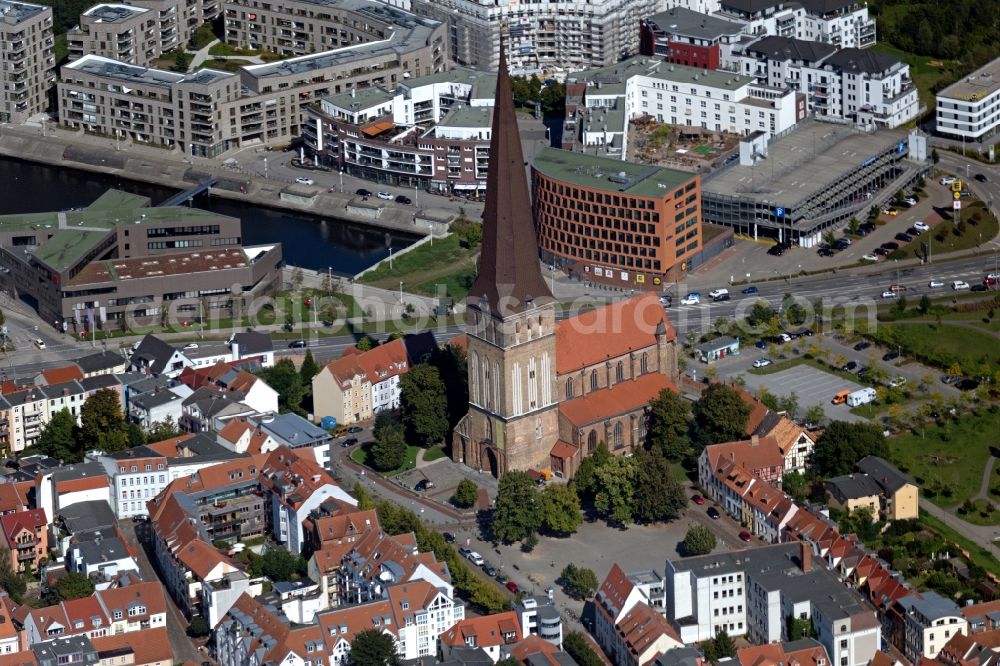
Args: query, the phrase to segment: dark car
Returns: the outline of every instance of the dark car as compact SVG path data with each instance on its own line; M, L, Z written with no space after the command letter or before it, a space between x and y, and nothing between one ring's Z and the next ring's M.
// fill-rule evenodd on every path
M757 294L759 289L755 286L748 286L743 289L741 293L746 295L749 294Z
M366 189L362 188L359 188L361 189L356 190L356 195L364 197L368 197L372 196L372 192Z
M456 537L452 533L448 532L442 532L442 536L447 543L455 543Z
M341 443L341 447L348 448L358 443L358 439L354 437L348 437Z
M961 391L969 391L977 389L979 385L979 382L973 379L963 378L955 383L954 386Z
M296 340L289 343L288 346L290 348L306 348L308 344L306 340Z
M834 251L829 248L821 248L817 250L817 254L822 257L830 257L834 256Z
M861 351L866 349L870 347L871 343L866 341L862 341L853 346L854 351Z
M875 230L877 225L867 222L860 225L859 229L864 230L870 233Z
M713 299L714 302L721 302L728 301L730 300L730 296L728 293L724 293L717 296L716 295Z
M953 384L961 379L960 377L952 375L943 375L941 378L941 382L947 385Z
M907 229L905 233L911 237L915 237L921 235L921 231L915 227L912 226Z
M772 256L782 256L789 247L783 243L779 243L768 249L767 253Z
M516 594L518 593L519 589L517 585L514 581L507 581L506 587L511 593Z
M496 581L501 584L505 584L507 583L509 579L506 575L502 573L498 573L495 577Z
M707 515L713 519L717 519L721 518L720 512L714 507L709 507L707 510Z
M882 356L882 361L889 362L887 361L892 361L900 357L899 353L895 351L890 351Z
M482 568L485 574L490 577L494 577L498 574L498 570L494 566L487 562L483 564Z
M408 205L412 203L412 200L408 197L404 195L400 195L395 198L396 203Z
M978 182L985 183L989 180L987 178L983 173L979 173L974 175L974 179L978 181Z
M833 249L838 250L843 250L847 249L850 245L849 239L841 238L834 242Z
M856 370L858 363L855 361L850 361L844 365L841 369L846 372L850 372Z
M348 427L347 432L350 433L358 433L363 432L363 428L355 425L356 426L352 426Z
M414 486L414 490L418 492L422 492L426 490L431 489L435 487L434 483L428 479L422 479Z
M760 340L754 344L755 347L762 350L766 350L768 348L768 344L766 340L762 339Z
M893 237L898 241L906 243L912 241L912 237L905 233L900 232Z
M884 248L880 247L874 249L873 253L878 256L884 256L889 254L889 251Z
M891 241L884 243L880 246L886 249L892 251L899 249L899 244Z
M812 337L815 333L810 329L806 328L796 332L795 335L798 337Z
M860 364L856 369L856 373L859 378L862 378L866 376L869 370L869 368Z
M972 285L970 291L975 292L984 292L989 290L989 287L985 284L976 284Z

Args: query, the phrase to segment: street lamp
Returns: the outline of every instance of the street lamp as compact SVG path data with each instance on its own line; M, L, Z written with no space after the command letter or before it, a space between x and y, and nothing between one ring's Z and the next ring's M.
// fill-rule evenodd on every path
M393 266L392 259L392 248L390 245L389 250L389 255L388 259L389 259L390 270L392 270Z
M415 206L419 207L419 203L418 184L416 181L414 184L414 190L415 194L414 201Z
M264 174L264 178L268 180L268 164L267 157L264 157L263 160Z
M344 191L343 177L344 173L342 169L340 171L339 169L340 185L340 192L343 193Z
M403 288L403 283L401 280L399 283L399 295L400 303L402 306L403 300L403 291L402 286Z

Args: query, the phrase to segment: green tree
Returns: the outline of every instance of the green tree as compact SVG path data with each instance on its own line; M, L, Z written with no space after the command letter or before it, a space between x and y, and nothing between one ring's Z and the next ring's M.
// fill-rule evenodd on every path
M370 450L372 467L381 472L386 472L400 468L406 459L407 445L402 428L398 424L379 428L374 435L375 439Z
M690 410L687 402L676 392L664 389L649 404L650 408L647 440L649 447L660 451L667 460L678 462L686 457L690 449L689 428Z
M810 619L806 618L797 618L790 614L786 619L786 629L789 642L809 638L815 638L815 633Z
M259 369L256 373L272 388L279 394L279 408L282 414L289 411L304 415L301 404L305 391L299 372L290 358L282 358L271 367Z
M55 605L61 602L88 597L94 593L95 587L93 582L89 577L82 573L72 571L67 573L55 583L51 585L48 592L45 596L45 600L48 605Z
M398 649L395 638L389 633L372 628L364 630L356 634L352 642L349 656L350 662L356 666L394 666L399 663Z
M100 389L90 396L84 403L80 410L80 418L81 424L80 439L85 451L94 448L110 452L126 449L127 441L126 436L127 428L121 405L119 393L109 389Z
M78 462L82 459L83 451L77 443L77 427L75 419L66 407L55 413L47 425L46 424L32 450L62 461L67 464Z
M154 443L177 437L183 433L171 416L160 421L154 422L149 430L146 434L146 441L150 443Z
M290 581L304 575L306 568L306 564L303 557L294 555L284 548L274 547L267 549L261 558L260 567L260 572L270 580L274 582Z
M632 521L635 510L634 502L636 469L632 459L621 456L613 456L604 464L595 471L597 490L594 501L594 506L607 521L622 525L627 525Z
M305 390L311 392L311 384L312 380L319 372L321 368L314 358L311 350L307 349L305 356L299 370L302 385Z
M211 633L211 629L206 619L200 615L195 615L186 630L187 635L192 638L203 638L207 636Z
M359 351L366 352L378 346L378 341L365 333L357 342L355 346Z
M856 218L852 217L849 221L848 225L848 229L849 233L853 234L857 234L860 228L860 221Z
M813 424L817 426L821 425L825 422L826 418L825 412L822 405L813 405L806 410L804 417L805 424Z
M702 446L717 443L737 440L745 436L746 425L752 408L736 390L723 384L711 384L702 394L693 407L695 437Z
M940 159L940 157L936 148L932 148L931 158L932 160L935 165L939 163Z
M782 489L790 496L798 501L803 502L809 499L812 489L812 484L810 479L802 473L796 472L786 472L782 478Z
M708 528L702 525L692 525L687 531L685 537L682 542L682 548L685 555L692 556L703 555L711 553L715 548L717 544L716 538L713 532Z
M767 301L760 300L754 303L746 317L746 321L753 329L762 330L775 316L773 309Z
M478 496L478 487L471 479L462 479L457 486L451 499L454 504L461 508L470 508L476 503Z
M408 440L426 446L437 444L443 440L449 429L449 423L446 408L447 403L445 387L437 368L425 363L414 365L400 380L400 411Z
M604 666L605 662L600 658L582 634L576 631L572 631L565 636L563 643L563 648L573 659L580 666Z
M447 388L446 400L449 428L453 428L468 410L468 375L466 352L458 346L448 344L434 352L431 362L438 370L442 381Z
M499 482L498 491L492 516L492 534L494 539L506 543L521 541L537 531L542 522L540 507L540 499L533 480L524 471L514 470L506 473Z
M183 48L179 47L175 51L173 69L178 72L187 72L190 65L190 58Z
M363 511L371 510L375 508L375 504L374 500L365 488L359 483L355 483L353 490L353 495L358 503L358 510Z
M578 567L574 564L570 562L562 571L560 575L561 580L566 593L574 599L583 600L587 599L594 595L599 584L596 574L590 568Z
M736 653L736 646L732 639L725 630L720 628L715 638L705 642L702 645L702 651L707 661L715 663L728 657L734 657Z
M640 449L633 454L635 473L634 506L634 518L637 522L648 523L668 520L676 518L687 504L687 498L683 487L674 477L668 461L657 448L650 452Z
M798 395L793 392L779 400L779 411L785 411L789 417L794 419L796 417L799 407Z
M811 463L817 474L826 477L843 475L851 472L858 461L869 455L884 457L888 454L885 438L879 428L869 423L849 423L842 421L831 421L815 444L811 458Z
M541 527L550 533L561 535L568 535L574 533L578 528L582 521L579 498L575 490L567 485L558 483L551 483L542 490L540 497L541 518Z
M918 303L918 310L921 315L926 315L931 307L931 303L930 299L926 293L921 296L921 297Z
M23 576L12 569L10 565L11 559L11 553L9 549L0 547L0 587L9 594L12 600L20 604L27 590L27 582Z
M596 472L612 458L606 446L602 441L595 451L582 460L573 479L572 484L581 500L593 500L598 490Z

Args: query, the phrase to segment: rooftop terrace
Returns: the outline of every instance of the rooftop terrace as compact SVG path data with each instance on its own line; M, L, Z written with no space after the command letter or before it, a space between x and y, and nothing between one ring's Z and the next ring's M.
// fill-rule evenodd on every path
M612 192L620 192L643 197L662 198L672 194L673 190L694 178L694 174L654 166L630 163L619 160L546 147L535 156L533 166L541 173L551 178L577 185Z

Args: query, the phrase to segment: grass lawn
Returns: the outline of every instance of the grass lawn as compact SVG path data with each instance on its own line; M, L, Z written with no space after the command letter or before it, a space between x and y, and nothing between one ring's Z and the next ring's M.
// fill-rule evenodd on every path
M1000 574L1000 562L987 550L979 544L969 541L940 521L922 511L919 518L920 523L936 532L944 538L957 544L969 553L971 559L976 565L993 574Z
M933 227L931 231L916 238L890 255L888 259L904 259L915 258L922 259L921 242L926 242L930 239L932 257L942 253L972 249L995 238L1000 230L997 219L986 211L983 202L974 201L961 211L961 218L964 222L964 228L957 234L954 219L948 219ZM981 220L974 225L971 217L976 214L981 215Z
M977 525L992 526L1000 524L1000 510L998 510L996 503L991 500L977 500L973 502L973 510L968 512L958 511L957 515L967 522Z
M388 477L408 471L414 468L419 447L409 445L402 465L397 469L378 473ZM360 464L373 469L370 465L368 461L370 453L370 444L366 444L354 450L350 455L351 459Z
M423 461L430 462L446 457L446 453L443 445L437 445L428 449L424 455Z
M238 71L240 67L252 65L252 61L240 59L228 59L214 58L204 61L199 67L199 69L207 68L234 73Z
M436 297L442 295L458 300L464 297L470 287L476 268L477 250L462 247L456 235L450 235L442 239L436 239L394 259L390 268L388 262L384 262L376 269L361 277L360 282L392 290L398 289L400 280L404 283L404 290L423 295ZM443 285L445 291L439 294L438 285Z
M923 363L945 370L958 363L966 374L978 374L979 366L985 363L991 367L990 375L1000 367L1000 347L996 337L990 334L944 323L881 323L867 335L890 349L899 347L905 356L911 356Z
M888 440L891 460L905 473L910 475L922 489L922 495L943 507L954 507L978 494L984 468L989 457L991 439L984 434L1000 432L1000 410L984 410L977 414L969 414L940 426L929 427L922 433L909 433L893 437Z
M927 56L919 56L899 49L887 43L880 42L871 47L871 49L897 57L910 65L910 73L918 90L920 102L929 109L933 109L935 105L935 98L930 89L940 80L946 76L945 68L947 62Z
M67 35L65 33L56 35L54 39L53 52L56 64L61 63L68 55L68 40Z

